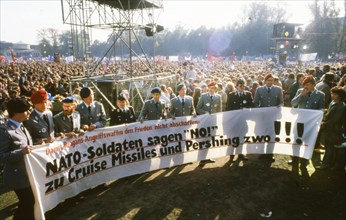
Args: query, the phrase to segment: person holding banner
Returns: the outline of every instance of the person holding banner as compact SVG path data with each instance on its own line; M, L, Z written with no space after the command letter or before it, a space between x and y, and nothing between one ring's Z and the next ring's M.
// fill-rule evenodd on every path
M191 96L187 96L186 93L186 87L184 84L180 84L177 86L178 96L172 99L171 100L170 111L169 111L171 119L175 119L175 117L188 116L196 116L196 112L194 106L193 100Z
M97 128L101 128L105 127L106 123L106 116L103 104L97 101L94 101L94 95L93 91L89 88L87 87L83 87L80 92L80 95L83 101L84 102L80 103L77 107L77 110L80 114L81 118L81 128L85 131L92 131Z
M312 75L304 77L303 81L303 85L304 87L298 90L295 96L291 101L292 107L306 109L324 110L325 100L325 94L315 88L316 81ZM300 168L302 172L302 175L306 177L309 175L307 171L306 167L308 164L308 160L303 158L293 157L292 158L292 171L297 174L298 174L298 167L300 162Z
M244 80L240 79L239 79L236 84L237 91L229 93L228 97L227 98L227 104L226 111L236 110L246 108L251 108L253 104L253 100L251 92L245 90L245 84ZM241 160L248 160L248 159L245 155L241 154L237 157ZM230 160L231 162L235 159L234 158L235 155L230 155Z
M254 107L272 107L276 106L279 107L283 105L283 95L282 88L274 85L274 77L271 73L267 73L264 78L264 86L261 86L256 89L254 100ZM271 161L275 161L273 154L265 154L260 156L260 158Z
M115 109L114 108L110 114L110 126L118 125L136 122L136 119L134 110L132 106L127 106L127 100L123 95L119 95L117 99L117 105Z
M49 102L48 98L48 94L46 90L38 90L31 95L31 101L34 106L34 109L30 115L29 120L23 123L28 130L30 134L33 139L35 145L38 145L46 143L51 143L55 141L54 134L54 125L52 112L48 108Z
M80 129L81 125L80 120L80 114L76 111L75 110L77 106L76 101L72 96L66 98L62 100L62 105L63 111L54 116L53 121L54 119L55 135L57 137L65 138L63 137L73 138L78 137L84 135L84 130Z
M209 82L208 87L209 91L207 93L203 93L199 99L197 105L196 110L198 115L205 114L210 114L215 113L222 112L222 102L221 97L220 95L216 93L216 82L212 81L213 82ZM215 163L215 159L206 159L208 160L204 160L200 161L201 166L202 165L206 163Z
M8 101L7 106L7 110L9 114L9 118L8 122L0 127L0 138L1 142L0 147L0 163L4 165L4 169L3 178L5 186L14 190L19 200L19 205L15 212L13 219L25 219L29 220L34 219L34 208L35 200L29 181L25 165L24 156L32 151L33 142L29 132L23 127L23 122L28 120L30 115L31 106L25 99L19 98L15 98Z
M147 100L144 104L140 114L139 117L140 122L143 123L145 119L146 120L157 120L166 119L166 113L165 104L161 99L160 101L161 93L161 89L158 87L156 87L151 90L152 98L151 100Z
M265 85L263 86L258 87L255 93L254 102L254 107L270 107L277 106L279 107L283 105L283 95L282 88L274 85L274 76L270 73L269 73L265 75L264 80Z
M216 82L213 81L209 83L208 86L209 91L205 93L203 93L199 99L197 104L196 109L197 114L201 115L202 114L208 114L217 113L222 111L222 104L221 97L220 95L216 93Z

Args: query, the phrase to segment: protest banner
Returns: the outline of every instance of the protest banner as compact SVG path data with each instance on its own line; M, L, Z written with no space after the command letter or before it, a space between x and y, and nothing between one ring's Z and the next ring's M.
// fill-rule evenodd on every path
M279 107L270 107L268 108L245 109L214 114L207 114L194 117L179 117L174 120L147 121L143 123L136 123L99 129L92 132L87 132L84 136L73 139L64 139L45 146L35 147L33 151L25 157L26 166L32 188L36 199L35 210L35 218L44 220L44 213L53 208L65 199L72 197L85 190L106 182L137 174L210 158L217 158L232 154L264 154L271 153L291 155L310 159L312 155L323 113L322 111Z

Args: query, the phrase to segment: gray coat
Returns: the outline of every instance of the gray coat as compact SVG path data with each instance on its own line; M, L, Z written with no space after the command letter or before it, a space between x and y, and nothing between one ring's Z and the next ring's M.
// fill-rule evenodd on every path
M179 96L172 99L171 98L170 113L170 117L175 116L175 117L186 116L190 116L196 114L195 111L193 100L194 99L190 96L185 96L184 99L184 104L183 106Z
M103 104L99 102L95 101L94 100L94 106L93 104L91 108L91 112L90 116L89 113L88 108L84 102L78 105L76 111L78 111L80 115L81 119L81 125L88 125L95 124L96 126L96 128L100 128L105 127L106 123L106 116Z
M310 98L308 94L304 95L306 96L301 96L301 94L303 90L303 88L298 90L295 96L291 101L292 107L294 107L306 109L311 109L320 110L324 109L325 103L325 94L322 92L316 89L312 92L310 96Z
M71 119L63 114L63 112L61 112L54 116L54 120L55 132L57 134L62 133L66 133L71 132L73 131L77 133L79 132L81 127L80 118L80 114L76 111L74 111L71 117L72 117L72 122L71 124ZM72 125L73 122L73 127Z
M282 88L274 85L271 88L269 94L268 91L268 87L264 86L258 87L255 93L254 102L254 107L265 107L282 106L283 104L283 97Z
M212 100L210 93L203 93L199 99L196 108L197 114L202 115L200 114L204 114L207 112L211 114L214 113L221 112L222 110L222 103L221 96L218 94L214 93Z
M7 123L0 128L0 138L1 142L0 147L0 163L4 163L4 171L3 176L4 184L11 189L21 189L26 188L30 186L25 166L24 157L22 150L25 147L34 144L29 133L25 128L27 135L23 132L21 128L16 126L10 119Z
M159 100L157 109L156 107L155 102L152 98L151 100L147 100L144 104L140 114L139 116L139 120L143 119L146 120L155 120L164 119L166 118L166 114L165 103L160 100Z
M37 110L33 110L28 120L24 122L25 127L27 128L34 142L35 143L36 143L40 140L44 140L50 137L54 138L54 125L52 112L48 110L43 113L47 115L49 123L49 127L48 125L45 121L36 111Z

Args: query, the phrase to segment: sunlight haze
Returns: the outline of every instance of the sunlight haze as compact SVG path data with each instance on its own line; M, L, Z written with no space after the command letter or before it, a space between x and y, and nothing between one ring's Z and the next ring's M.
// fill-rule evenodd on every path
M13 0L0 0L0 29L1 27L0 38L1 41L30 43L31 44L37 44L37 30L44 28L53 28L61 31L70 29L70 25L64 25L63 23L60 0L29 0L25 1ZM252 1L200 1L163 0L164 8L159 14L157 21L167 28L172 28L178 25L187 28L195 28L204 25L208 27L222 27L236 22L241 23L245 22L242 17L243 8ZM311 14L308 5L314 1L260 1L275 7L278 4L287 9L288 22L307 24L311 19ZM92 40L106 41L110 31L94 30ZM341 13L343 1L336 1Z

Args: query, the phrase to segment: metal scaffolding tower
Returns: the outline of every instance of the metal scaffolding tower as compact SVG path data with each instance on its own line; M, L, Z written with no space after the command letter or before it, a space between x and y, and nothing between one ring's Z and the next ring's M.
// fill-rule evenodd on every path
M153 0L149 1L145 0L61 0L63 23L65 24L69 24L71 28L71 38L70 42L71 54L78 59L90 58L90 47L92 40L92 28L113 30L112 40L110 39L110 45L113 49L116 41L121 41L130 50L130 60L132 60L132 56L138 56L132 48L132 44L137 43L142 50L142 54L146 54L137 35L138 30L143 30L155 32L156 30L157 19L163 8L163 0ZM108 53L111 49L109 47Z
M157 74L155 71L155 59L151 61L143 48L138 34L140 30L145 30L146 36L153 36L153 49L155 46L155 34L164 28L157 24L157 20L163 8L163 0L153 0L149 1L145 0L61 0L62 9L63 23L71 25L71 42L70 40L71 55L80 60L88 60L91 54L90 47L92 40L92 29L102 29L113 30L107 42L104 55L98 59L93 68L85 67L85 78L73 78L72 81L77 81L89 83L96 89L113 109L113 102L109 100L111 97L100 90L97 84L104 82L111 82L116 84L116 90L127 82L127 87L131 94L130 104L134 104L134 98L139 99L143 105L144 99L141 97L146 97L148 92L144 91L144 86L141 90L138 86L143 80L147 81L149 87L145 90L149 90L152 85L156 85L158 81L174 77L168 73L161 73ZM128 78L124 79L114 73L110 75L101 75L95 74L99 66L107 55L111 57L112 51L115 51L116 42L119 42L127 48L129 52L128 60L130 69L126 74ZM135 77L133 74L133 57L150 71L146 75L141 72L141 77ZM143 59L133 48L135 44L139 48L144 56Z

